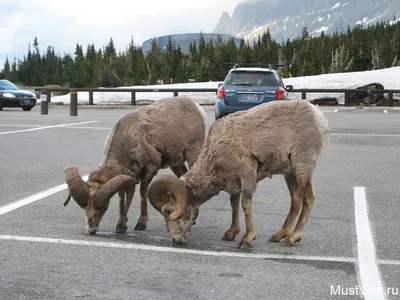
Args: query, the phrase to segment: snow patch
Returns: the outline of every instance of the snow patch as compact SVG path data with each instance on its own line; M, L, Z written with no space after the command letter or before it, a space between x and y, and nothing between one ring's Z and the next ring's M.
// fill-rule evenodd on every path
M317 30L314 31L318 33L320 32L325 31L329 29L329 27L323 26Z
M368 17L364 17L362 18L358 21L356 23L357 25L361 24L365 24L368 20Z
M399 22L400 22L400 18L395 19L397 20L393 20L389 21L389 25L393 25Z
M287 78L282 78L285 85L292 85L296 89L306 88L313 89L318 89L322 87L330 89L356 88L369 83L376 82L382 84L385 89L398 89L398 78L400 78L400 67L393 67L384 69L360 72L337 73ZM129 105L131 97L130 92L93 92L93 102L98 105L123 104ZM151 88L155 90L159 88L167 89L182 88L218 88L218 82L208 82L190 83L142 86L131 86L122 88ZM136 100L138 103L145 102L152 102L164 98L173 96L173 92L136 92ZM188 95L193 98L200 104L215 104L215 92L180 92L179 95ZM337 97L340 103L344 102L344 93L307 93L307 100L311 100L323 97ZM70 95L52 96L52 103L58 103L69 104L70 100ZM88 104L88 92L78 92L78 104ZM301 98L301 93L290 93L290 99Z

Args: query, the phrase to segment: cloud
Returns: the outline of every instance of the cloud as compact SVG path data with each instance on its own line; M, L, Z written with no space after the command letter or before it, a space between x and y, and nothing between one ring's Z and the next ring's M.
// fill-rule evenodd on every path
M96 48L104 47L112 37L118 50L124 50L129 43L132 36L136 44L140 44L145 40L157 36L176 33L197 32L211 32L217 24L219 18L224 11L232 12L239 0L205 0L201 1L189 0L171 0L167 1L151 0L142 1L122 0L107 1L83 0L69 0L65 3L51 0L0 0L0 7L2 7L2 16L0 20L0 68L2 70L6 54L12 62L14 57L20 58L27 53L29 42L32 46L34 38L38 38L40 51L44 52L49 45L54 47L56 52L64 53L68 52L73 53L77 43L85 47L89 44L94 43Z

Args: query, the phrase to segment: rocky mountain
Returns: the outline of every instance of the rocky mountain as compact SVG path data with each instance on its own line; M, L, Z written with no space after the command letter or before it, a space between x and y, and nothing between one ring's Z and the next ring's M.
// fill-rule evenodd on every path
M162 50L167 48L169 36L171 40L180 46L182 52L186 54L189 50L189 46L191 42L195 41L197 46L200 38L200 33L187 33L183 34L174 34L156 37L157 43ZM214 43L217 41L218 34L212 33L202 33L203 37L207 44L212 39ZM151 48L152 42L154 38L146 40L142 44L142 50L145 55ZM240 44L240 39L228 34L219 34L224 42L230 39L234 39L236 45L239 46Z
M227 12L223 13L213 33L229 34L239 38L243 38L252 42L254 38L263 33L269 28L271 36L278 42L280 42L300 36L303 28L307 26L307 30L310 35L331 34L335 32L347 31L348 26L352 28L357 25L368 26L380 21L400 21L400 0L351 0L345 1L331 0L257 0L255 1L246 1L237 5L231 17Z

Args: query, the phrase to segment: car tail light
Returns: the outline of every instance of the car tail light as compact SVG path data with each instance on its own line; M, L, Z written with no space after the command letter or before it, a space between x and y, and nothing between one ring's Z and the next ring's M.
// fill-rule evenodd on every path
M225 97L224 91L224 87L222 84L221 86L218 90L218 97L223 98Z
M285 94L285 90L281 87L278 87L276 95L276 100L280 100L284 98Z

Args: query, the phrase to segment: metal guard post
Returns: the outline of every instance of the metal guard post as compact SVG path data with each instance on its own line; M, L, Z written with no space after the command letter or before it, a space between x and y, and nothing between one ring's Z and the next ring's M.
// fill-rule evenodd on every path
M75 89L71 89L70 94L70 116L76 116L78 115L77 110L78 110L77 107L78 103L77 102L77 91Z

